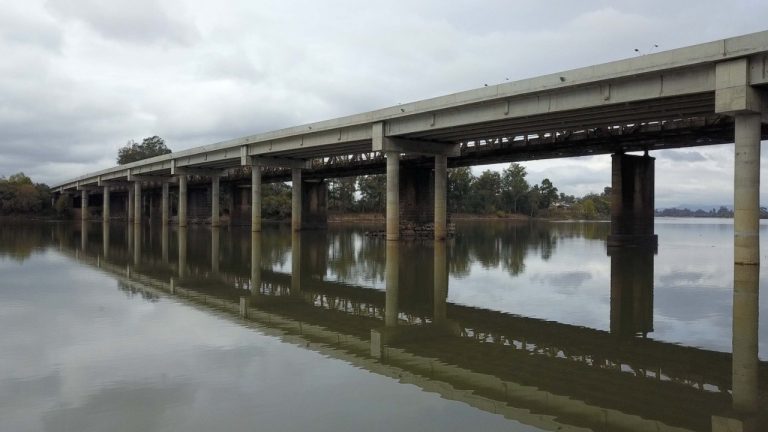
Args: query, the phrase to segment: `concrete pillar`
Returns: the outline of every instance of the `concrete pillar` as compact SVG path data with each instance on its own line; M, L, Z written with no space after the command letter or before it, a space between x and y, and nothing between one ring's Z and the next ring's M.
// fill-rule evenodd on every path
M400 212L399 203L399 153L395 152L386 152L387 163L386 168L387 183L386 194L386 239L392 241L399 240L400 234L400 229L399 216Z
M252 166L251 211L251 224L252 232L261 232L261 209L262 205L261 200L262 195L261 188L261 167L257 165Z
M185 279L187 272L187 253L188 231L186 227L180 227L178 233L178 275L180 280Z
M262 254L262 242L261 233L257 231L252 232L251 253L251 291L252 295L259 294L262 280L261 264Z
M220 226L220 196L220 177L215 175L212 179L211 194L211 210L212 208L211 224L214 228Z
M179 192L178 215L178 225L181 227L187 227L188 201L188 179L186 175L180 175L179 178Z
M140 181L134 181L134 224L141 224L142 214L142 185Z
M433 322L436 324L444 323L447 319L448 271L447 260L447 246L445 241L441 241L436 238L434 244L434 263L433 270L434 274L433 301Z
M81 192L81 220L86 221L84 220L88 220L89 216L88 205L88 192L85 188Z
M302 228L301 224L302 192L301 168L292 168L292 214L291 218L293 231L300 231Z
M447 236L447 156L443 155L435 155L434 186L434 236L435 240L444 240Z
M312 229L327 229L327 183L321 180L319 181L303 181L301 188L301 208L301 226L303 230Z
M734 214L734 266L733 329L732 343L733 353L733 386L732 390L734 410L740 413L755 413L758 409L758 324L759 302L759 204L761 117L759 113L735 114Z
M647 156L637 156L621 154L613 154L612 160L611 230L608 240L608 247L616 247L636 245L643 246L649 245L653 247L657 246L657 237L654 233L654 158Z
M301 247L301 237L300 232L294 231L292 234L291 261L291 295L297 295L301 293L301 285L302 265L301 254L302 256Z
M169 221L170 208L169 207L169 182L163 182L162 185L161 211L161 222L164 227L168 225Z
M385 302L385 327L393 327L397 326L399 313L398 306L399 282L399 242L389 241L386 244L385 282L386 287Z
M103 206L102 212L103 220L105 223L109 221L110 217L110 186L103 186L103 202L102 206Z
M211 227L211 265L212 273L217 274L219 273L220 261L220 227Z
M135 207L134 203L135 199L134 193L134 189L129 186L128 189L128 196L126 212L127 216L127 220L130 222L134 220L134 211Z
M239 306L239 313L242 318L248 318L248 309L250 305L250 299L247 297L240 297Z

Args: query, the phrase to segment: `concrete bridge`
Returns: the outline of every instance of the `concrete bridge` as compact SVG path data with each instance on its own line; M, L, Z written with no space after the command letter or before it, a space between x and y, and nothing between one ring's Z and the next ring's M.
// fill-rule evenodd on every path
M743 389L731 381L732 355L656 341L628 334L612 324L610 332L528 318L447 303L447 268L443 266L445 242L435 242L434 261L429 283L414 285L427 291L427 296L406 290L407 284L393 283L384 291L319 279L301 272L285 273L261 268L259 257L265 250L260 232L252 234L250 264L237 266L251 273L219 270L213 255L210 263L176 262L151 249L142 251L141 234L131 243L132 247L81 230L80 237L59 238L61 251L116 277L123 289L140 294L149 300L169 294L194 306L229 315L247 325L254 323L263 331L280 332L283 338L384 375L395 377L441 395L548 430L612 430L719 431L729 420L731 399L738 399ZM637 294L637 274L653 273L652 266L612 267L612 317L626 315L624 319L645 321L649 318L626 308L621 295L638 298L641 310L652 295L652 286ZM755 362L764 379L754 382L755 404L764 408L768 402L767 363ZM738 309L734 315L734 326L743 325L757 317ZM305 260L302 245L293 242L291 262ZM766 424L765 409L751 424L758 430ZM388 242L388 249L401 247L399 242ZM180 230L179 247L184 246L183 235ZM179 250L179 259L187 255Z
M99 212L105 221L117 215L139 223L149 217L171 222L170 184L177 190L176 222L185 227L191 217L219 225L223 215L249 215L253 231L261 230L261 182L293 180L292 230L325 227L326 178L387 172L387 239L399 239L401 219L418 223L434 222L435 238L446 236L446 167L489 163L613 153L613 243L653 242L654 159L647 153L657 149L736 142L736 220L740 221L745 210L751 214L758 210L759 148L760 138L768 138L768 97L768 32L763 32L482 88L335 119L225 141L90 173L54 186L58 193L78 193L82 219ZM631 151L646 151L645 157L624 154ZM222 179L226 185L222 204Z

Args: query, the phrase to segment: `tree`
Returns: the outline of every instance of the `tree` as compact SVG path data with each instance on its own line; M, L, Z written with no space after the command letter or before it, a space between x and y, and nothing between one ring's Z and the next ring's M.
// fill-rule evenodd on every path
M447 199L448 207L451 212L462 212L467 211L468 203L467 203L470 193L472 183L476 180L469 167L449 169L447 184Z
M355 203L355 194L356 190L354 177L349 177L345 178L338 178L329 180L328 185L328 205L329 209L336 210L342 212L347 212L353 210Z
M552 183L548 178L542 180L540 188L541 198L539 205L540 209L548 209L552 203L556 201L558 197L558 190Z
M476 213L489 214L495 212L499 207L499 200L501 189L501 175L498 171L485 170L472 184L471 189L470 200L471 210Z
M7 179L0 177L0 214L5 215L39 214L50 209L50 190L46 184L34 184L30 178L21 172L12 175Z
M171 151L165 144L164 140L158 136L154 136L150 137L144 138L141 144L139 144L132 140L129 140L126 145L118 150L117 164L122 165L157 156L171 153Z
M524 166L516 163L511 163L510 166L503 171L501 182L502 191L502 198L508 209L511 209L512 212L517 212L517 207L519 199L527 194L530 188L529 184L525 178L527 174Z
M360 177L358 181L358 187L361 195L360 202L360 207L362 211L382 211L385 209L386 201L386 175L369 175Z

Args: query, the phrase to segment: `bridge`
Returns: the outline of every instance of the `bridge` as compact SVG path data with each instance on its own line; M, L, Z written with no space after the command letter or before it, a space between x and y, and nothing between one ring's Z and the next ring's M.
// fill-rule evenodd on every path
M613 216L612 243L654 242L652 222L654 183L653 159L647 152L660 149L736 142L736 198L746 200L737 204L737 220L741 209L760 207L753 190L759 183L759 141L767 137L768 31L707 43L428 99L355 115L238 138L89 173L54 186L56 193L79 193L80 218L88 219L99 212L104 221L116 216L139 222L149 217L186 226L191 216L218 226L223 216L248 215L253 231L261 230L261 183L292 180L292 229L324 228L327 216L325 178L387 172L387 238L394 241L401 236L400 222L434 223L435 238L446 237L446 181L448 167L490 163L613 153ZM175 217L171 215L170 185L178 198ZM625 155L632 151L646 151L645 156Z
M213 256L210 263L169 260L159 249L142 247L141 234L129 244L82 231L79 239L68 233L55 233L61 251L82 263L101 269L116 278L121 288L151 301L169 295L196 308L208 310L327 355L468 404L528 424L549 430L702 431L716 430L720 420L730 413L731 398L741 389L731 382L732 355L628 335L613 327L608 332L447 303L448 286L439 259L446 243L435 242L436 265L422 283L410 286L428 291L422 293L388 287L386 291L329 281L299 272L285 273L240 262L231 270L218 269ZM768 363L757 362L763 379L754 383L760 407L768 405ZM254 233L251 244L251 264L263 253L270 253L259 233ZM632 290L636 287L615 287L632 278L625 275L629 268L612 271L612 292ZM611 315L638 316L613 299ZM306 247L291 247L292 261L306 261ZM742 313L734 315L734 325L752 318ZM636 273L653 272L652 268L635 268ZM766 422L764 409L756 427ZM400 242L388 242L388 247L400 247Z

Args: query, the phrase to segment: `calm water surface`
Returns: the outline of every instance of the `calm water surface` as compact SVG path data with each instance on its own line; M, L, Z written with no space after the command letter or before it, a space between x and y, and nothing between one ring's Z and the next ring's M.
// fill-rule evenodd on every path
M246 228L170 227L63 223L0 225L0 431L128 431L479 430L710 431L712 415L728 415L731 405L731 337L733 298L733 227L729 220L657 219L658 251L636 249L606 250L607 223L553 223L525 224L477 222L458 224L456 238L439 247L430 242L389 242L365 237L366 226L333 226L327 231L292 235L288 227L270 226L255 236ZM768 412L768 294L760 300L758 404ZM766 286L768 226L762 226L760 286Z

